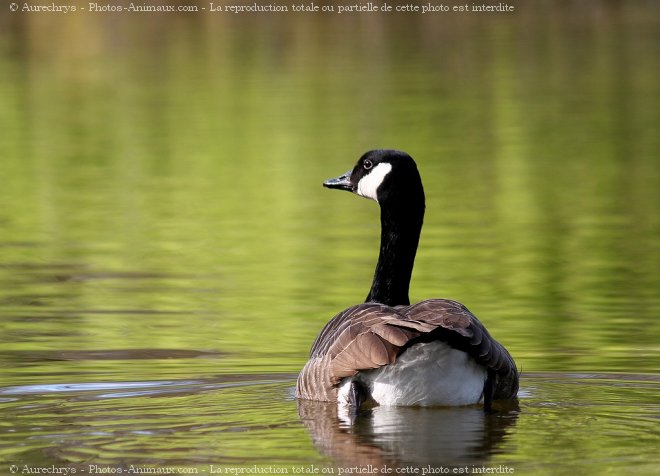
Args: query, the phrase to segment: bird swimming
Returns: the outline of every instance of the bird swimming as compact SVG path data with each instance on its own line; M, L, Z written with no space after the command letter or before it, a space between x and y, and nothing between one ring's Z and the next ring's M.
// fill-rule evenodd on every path
M312 345L309 359L298 376L296 394L297 398L333 402L358 410L365 403L398 406L450 406L483 403L486 410L490 410L493 400L516 398L519 386L519 373L509 352L491 336L483 324L461 303L447 299L430 299L410 305L409 287L425 211L425 195L420 175L414 160L405 152L386 149L367 151L349 172L322 183L327 188L348 191L376 201L380 207L381 233L380 250L372 284L364 303L352 306L339 313L325 325Z

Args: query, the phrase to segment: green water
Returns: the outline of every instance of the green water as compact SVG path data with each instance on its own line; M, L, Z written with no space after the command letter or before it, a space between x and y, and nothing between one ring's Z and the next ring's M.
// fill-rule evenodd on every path
M660 396L660 54L660 9L655 2L521 2L515 15L450 17L411 15L113 15L11 14L4 5L0 12L0 475L29 467L108 468L182 468L208 475L215 468L282 468L313 474L314 468L413 468L510 467L520 474L647 474L658 471ZM365 298L378 252L379 226L376 203L320 187L323 180L346 171L365 150L378 147L402 148L416 158L426 187L427 212L411 289L411 300L443 296L463 301L509 349L523 371L519 405L486 417L479 409L378 409L348 427L329 406L297 403L292 395L296 376L318 331L336 312Z

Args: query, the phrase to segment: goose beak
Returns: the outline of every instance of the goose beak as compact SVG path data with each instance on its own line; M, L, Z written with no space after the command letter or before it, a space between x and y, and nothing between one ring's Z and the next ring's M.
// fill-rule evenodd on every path
M351 179L352 169L344 174L338 177L326 180L323 184L324 187L332 189L336 189L349 191L353 192L353 184L351 183Z

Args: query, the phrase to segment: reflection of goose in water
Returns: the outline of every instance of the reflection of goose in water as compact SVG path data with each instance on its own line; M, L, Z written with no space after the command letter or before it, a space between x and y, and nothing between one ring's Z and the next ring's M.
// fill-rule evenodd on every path
M433 408L378 406L354 416L349 426L337 412L342 410L336 404L306 400L298 400L298 411L301 419L308 429L315 445L320 452L329 457L339 466L365 466L370 464L375 467L412 465L416 467L427 465L435 466L488 465L490 456L495 453L504 441L510 427L516 423L518 415L517 400L496 403L497 413L486 413L476 406Z
M296 395L302 399L336 402L356 410L365 402L396 406L469 405L482 401L488 410L493 400L515 398L518 390L518 372L508 351L492 337L478 319L460 303L443 299L432 299L409 306L408 290L423 220L425 205L424 189L415 163L406 153L390 150L376 150L364 154L350 172L324 183L326 187L350 191L378 202L381 210L381 239L380 252L372 286L365 303L348 308L337 315L325 326L312 346L309 360L299 375Z

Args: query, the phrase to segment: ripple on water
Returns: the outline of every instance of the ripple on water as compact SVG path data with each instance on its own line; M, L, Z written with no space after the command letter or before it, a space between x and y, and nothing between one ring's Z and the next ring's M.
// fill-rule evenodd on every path
M361 415L350 425L338 417L335 406L314 402L297 402L291 397L295 374L270 373L222 375L213 377L151 381L43 383L1 388L1 403L8 418L4 438L12 443L12 450L3 454L10 461L53 462L109 464L147 464L294 465L312 462L319 464L370 464L447 465L507 463L517 469L552 474L558 463L573 470L635 467L646 470L657 458L660 377L653 374L572 373L528 373L522 376L519 405L501 407L494 415L484 415L479 407L419 409L378 407Z

